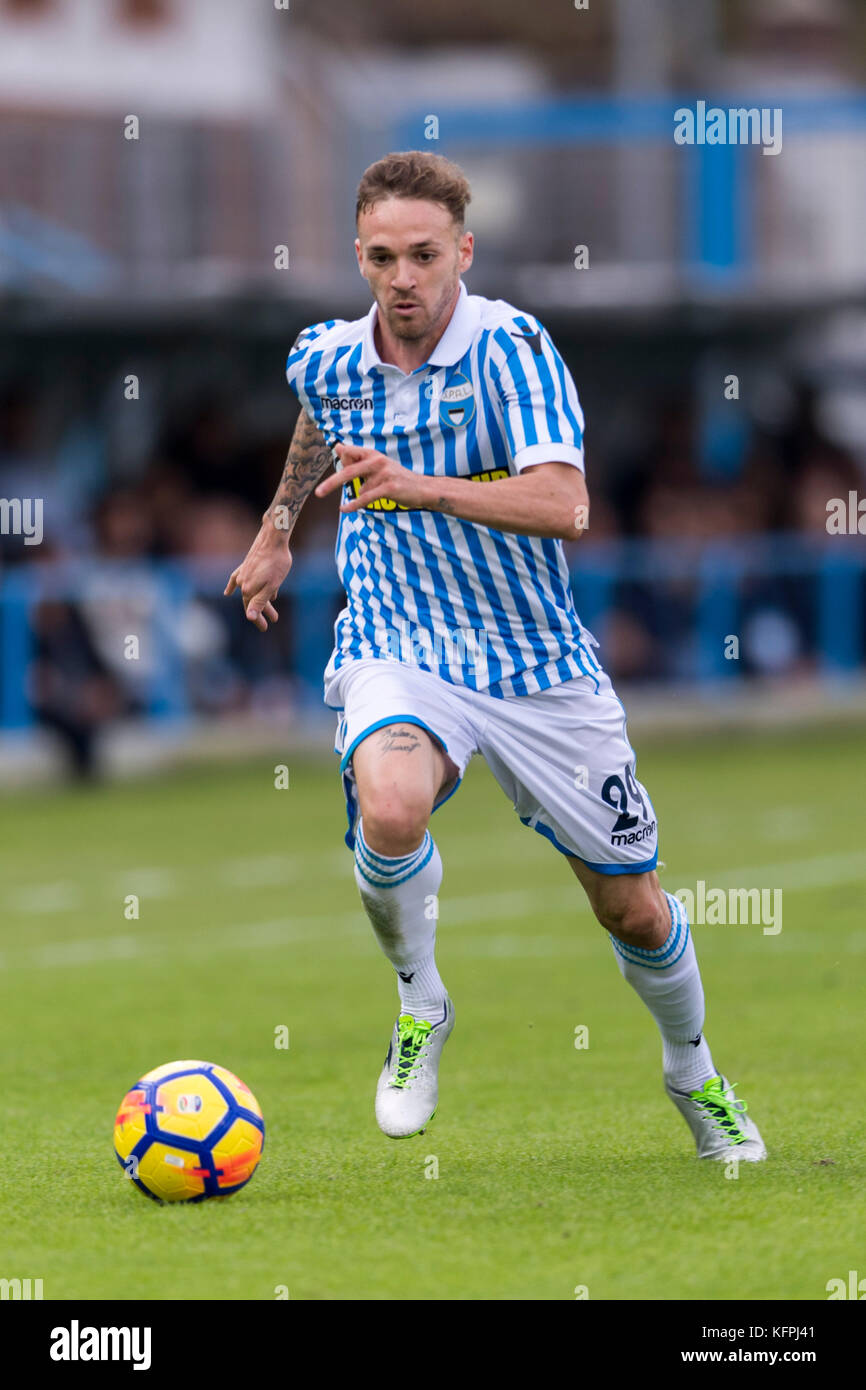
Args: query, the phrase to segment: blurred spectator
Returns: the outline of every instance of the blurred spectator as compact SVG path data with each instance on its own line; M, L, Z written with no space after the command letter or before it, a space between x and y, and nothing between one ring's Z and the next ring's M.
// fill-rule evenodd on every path
M838 450L829 446L817 447L812 455L803 461L789 497L789 523L792 529L827 536L828 506L828 500L839 498L847 502L849 491L856 491L861 481L856 465Z
M68 753L71 770L76 777L86 779L94 776L96 769L96 739L100 728L126 711L127 707L117 683L106 668L90 638L88 629L75 605L50 599L37 605L33 615L35 654L29 673L29 690L32 706L38 721L58 734Z
M280 476L291 421L283 437L243 424L258 417L238 396L178 405L162 425L160 451L134 474L114 481L89 508L84 490L81 519L62 536L63 552L86 560L77 601L40 602L32 618L36 653L30 684L34 712L63 737L78 775L90 775L94 765L94 731L105 719L144 714L166 704L212 716L245 709L286 709L311 696L297 673L312 681L326 660L332 622L341 604L333 562L339 498L308 502L292 539L298 576L307 573L334 579L334 596L314 623L306 595L290 581L279 601L280 621L264 641L244 618L241 602L222 597L226 576L245 554ZM791 382L785 414L758 424L739 406L746 431L742 462L734 477L709 476L700 468L700 372L692 390L644 400L643 446L616 466L590 441L591 515L587 535L566 545L579 611L598 632L606 665L617 680L660 682L693 677L700 556L709 544L739 545L754 535L801 533L821 544L826 536L827 501L862 486L861 470L843 448L825 438L817 421L816 394L807 383ZM816 668L821 615L813 576L746 577L736 598L744 674L793 676ZM0 395L0 483L11 497L36 484L62 510L54 465L66 427L59 418L52 430L37 389L12 386ZM681 571L644 580L609 570L617 546L627 537L661 547L660 555L681 558ZM9 565L25 557L18 537L4 537L0 554ZM49 560L60 551L48 540L26 559ZM608 577L598 586L598 565ZM169 647L176 665L165 665Z
M152 511L150 500L144 489L123 489L106 495L98 505L95 517L96 541L97 553L106 558L128 560L145 557L152 552L155 540Z
M247 472L241 467L241 448L236 417L223 401L208 398L198 401L182 420L168 426L160 451L166 462L175 468L192 490L205 494L232 492L255 504L256 499L250 496L250 485Z

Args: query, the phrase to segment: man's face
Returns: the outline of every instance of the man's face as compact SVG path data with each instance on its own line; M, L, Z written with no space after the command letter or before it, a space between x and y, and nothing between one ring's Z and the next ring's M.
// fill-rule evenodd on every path
M422 339L444 327L454 302L460 276L472 262L473 234L461 231L446 207L426 200L392 197L380 201L360 215L355 247L361 274L367 279L382 318L396 337L409 341Z

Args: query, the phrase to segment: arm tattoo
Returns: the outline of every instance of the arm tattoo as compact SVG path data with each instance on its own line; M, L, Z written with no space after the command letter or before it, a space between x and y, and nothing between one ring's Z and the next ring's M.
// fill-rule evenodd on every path
M410 728L404 727L389 727L380 731L379 738L379 744L381 752L386 753L392 751L402 751L411 752L420 746L420 740L416 733Z
M310 493L333 463L333 457L319 429L303 409L296 424L279 487L266 514L271 515L277 507L282 508L280 529L291 530L299 512Z

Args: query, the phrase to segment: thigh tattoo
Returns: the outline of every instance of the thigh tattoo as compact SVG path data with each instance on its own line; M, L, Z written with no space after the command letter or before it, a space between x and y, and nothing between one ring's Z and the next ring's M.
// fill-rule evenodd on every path
M411 727L393 726L380 730L378 737L379 751L384 754L393 751L413 752L421 746L421 741L418 735Z

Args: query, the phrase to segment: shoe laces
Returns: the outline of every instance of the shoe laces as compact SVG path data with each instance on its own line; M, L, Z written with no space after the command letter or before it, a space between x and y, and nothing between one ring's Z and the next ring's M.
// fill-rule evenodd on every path
M730 1099L725 1093L725 1088L720 1077L715 1077L706 1082L701 1090L690 1093L692 1100L712 1117L713 1127L724 1133L734 1145L746 1142L746 1136L739 1127L738 1119L748 1111L747 1103L733 1094L736 1083L729 1083L727 1089L731 1094Z
M415 1020L411 1015L401 1015L398 1021L398 1052L394 1076L389 1083L392 1087L405 1088L415 1078L419 1066L430 1044L431 1024L425 1020Z

